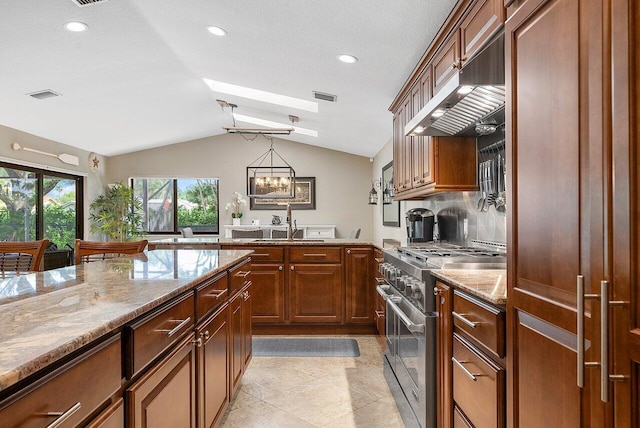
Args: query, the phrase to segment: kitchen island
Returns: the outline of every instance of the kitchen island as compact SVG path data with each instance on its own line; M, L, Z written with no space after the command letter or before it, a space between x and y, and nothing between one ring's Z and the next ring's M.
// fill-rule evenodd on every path
M219 345L230 360L217 361L220 367L209 367L209 374L224 379L212 398L219 400L221 412L233 393L226 374L234 373L236 385L245 367L234 363L233 348L227 353L227 343L235 343L241 354L236 360L248 364L250 353L246 335L234 338L235 331L251 333L245 319L238 318L235 330L227 307L237 305L239 314L251 314L247 306L242 310L242 303L249 300L250 279L249 260L250 250L158 250L138 255L18 276L0 281L0 419L11 426L43 426L64 418L72 425L111 418L127 420L127 426L137 426L142 411L163 418L162 408L144 408L151 384L156 387L154 394L163 394L156 389L169 378L173 389L166 396L184 393L185 398L175 404L182 410L180 423L206 417L204 410L197 402L207 391L196 390L195 385L206 387L205 379L195 379L195 366L208 364L206 349ZM128 400L126 417L122 400ZM216 414L206 416L212 421Z

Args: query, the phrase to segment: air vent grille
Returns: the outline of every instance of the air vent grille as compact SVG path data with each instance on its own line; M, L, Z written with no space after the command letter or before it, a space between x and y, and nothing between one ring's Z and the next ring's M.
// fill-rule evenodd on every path
M337 100L337 96L332 94L324 93L316 91L313 91L314 98L317 99L330 102L336 102Z
M61 96L61 94L55 92L50 90L41 90L43 91L38 91L33 93L25 94L36 99L42 100L44 99Z
M98 3L106 2L110 0L72 0L77 6L82 7L89 6Z

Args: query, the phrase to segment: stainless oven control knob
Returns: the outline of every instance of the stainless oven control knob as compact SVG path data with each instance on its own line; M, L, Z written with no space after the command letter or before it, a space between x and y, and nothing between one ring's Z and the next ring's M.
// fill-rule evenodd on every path
M410 297L412 296L413 292L414 282L412 279L408 279L405 284L405 294Z
M401 276L401 277L397 279L397 285L400 290L401 291L405 291L409 279L408 276L404 275Z

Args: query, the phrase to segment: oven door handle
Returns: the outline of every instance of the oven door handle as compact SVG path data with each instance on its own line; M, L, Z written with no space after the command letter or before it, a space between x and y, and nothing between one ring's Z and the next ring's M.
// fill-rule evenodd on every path
M385 292L387 290L391 287L388 285L378 285L377 287L376 285L376 290L381 297L386 301L391 296Z
M402 321L406 325L408 330L412 333L424 333L425 329L425 324L415 324L396 304L392 299L387 299L387 303L393 311Z

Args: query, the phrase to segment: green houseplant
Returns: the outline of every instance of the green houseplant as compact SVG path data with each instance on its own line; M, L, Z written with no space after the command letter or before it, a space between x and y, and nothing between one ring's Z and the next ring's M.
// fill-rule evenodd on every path
M101 195L90 204L90 214L89 218L92 223L89 230L93 233L101 233L105 235L109 241L115 241L122 242L135 239L140 237L144 234L142 230L142 202L139 198L135 197L133 189L121 182L110 186L105 194Z

